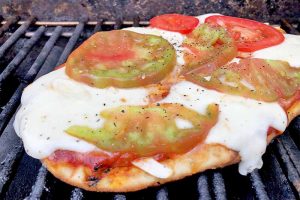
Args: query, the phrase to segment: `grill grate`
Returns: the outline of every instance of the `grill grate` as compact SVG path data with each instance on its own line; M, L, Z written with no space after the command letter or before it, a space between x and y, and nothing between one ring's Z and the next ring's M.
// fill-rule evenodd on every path
M134 17L132 21L123 21L119 19L115 21L106 21L102 19L98 21L88 22L87 20L79 22L44 22L38 21L32 16L26 21L19 21L20 17L16 16L1 22L0 33L1 40L0 55L0 163L0 199L69 199L76 200L97 198L118 200L133 199L156 199L160 200L175 199L216 199L220 200L231 199L300 199L300 153L299 149L300 117L296 118L291 124L286 133L273 141L264 157L264 167L260 170L256 170L245 177L238 174L236 165L230 166L223 169L211 170L171 183L158 187L127 194L97 193L88 192L68 185L56 179L36 160L26 155L20 139L16 136L12 126L15 112L19 106L22 90L35 79L51 71L54 67L64 63L73 49L92 33L102 30L108 30L131 26L143 26L149 23L145 21L140 21L138 16ZM289 33L300 34L298 30L300 23L297 29L287 21L283 19L280 26Z

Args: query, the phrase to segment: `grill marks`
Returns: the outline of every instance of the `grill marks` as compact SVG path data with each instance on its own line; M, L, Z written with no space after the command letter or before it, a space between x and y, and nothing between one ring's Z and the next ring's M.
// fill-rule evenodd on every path
M31 66L28 72L20 77L22 81L17 88L5 106L0 112L0 199L7 197L7 191L14 192L10 187L12 183L19 184L19 180L15 176L19 162L22 157L24 151L21 140L15 134L12 125L13 120L12 116L18 106L22 91L33 79L51 71L54 67L64 62L69 54L77 43L82 33L86 33L85 22L81 22L75 28L63 51L59 47L54 46L61 37L62 27L56 27L39 55ZM229 170L214 170L199 174L183 180L165 185L160 188L155 188L149 189L135 193L125 194L114 194L90 193L67 185L50 176L50 180L46 169L42 166L36 173L36 177L28 177L36 180L32 186L32 190L24 193L28 199L36 199L43 198L45 194L49 194L48 198L67 196L71 199L83 199L86 197L94 197L116 199L130 199L130 197L157 199L176 199L181 192L186 194L191 193L199 193L187 195L201 199L230 199L230 191L233 181L237 186L244 187L248 187L248 185L244 186L239 183L235 176L228 175L222 176ZM257 199L271 199L280 198L295 199L299 198L299 184L300 178L299 161L299 149L290 135L285 133L268 148L273 148L275 153L269 154L270 149L264 159L265 164L262 170L256 171L250 174L248 178L249 182L252 186L252 191ZM36 44L42 37L47 28L42 26L37 29L33 38L28 39L26 45L31 40L31 44L23 47L19 53L22 57L12 59L11 63L6 67L0 76L0 86L7 81L7 75L11 75L14 71L27 56L32 48L36 48ZM34 18L30 18L27 22L20 26L0 48L0 59L4 56L6 51L13 46L16 41L21 38L35 20ZM296 29L291 30L291 26L288 22L283 20L282 23L282 28L295 34L299 34ZM94 31L102 30L103 26L103 20L99 20L99 23L95 26ZM47 183L52 184L57 182L59 183L50 186L54 189L64 193L53 192L47 189ZM141 25L137 15L133 22L134 26ZM120 28L122 25L122 21L117 21L115 28ZM0 29L3 33L9 29L4 28ZM0 89L0 99L3 94ZM54 188L55 186L61 187L63 188Z

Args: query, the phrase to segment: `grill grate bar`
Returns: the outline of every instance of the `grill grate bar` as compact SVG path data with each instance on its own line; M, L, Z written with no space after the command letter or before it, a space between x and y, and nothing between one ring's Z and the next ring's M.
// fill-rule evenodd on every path
M280 157L283 162L283 166L285 167L287 174L287 176L290 181L293 185L297 191L299 196L300 196L300 185L299 183L300 177L298 173L290 159L289 154L288 156L287 152L283 146L279 139L276 139L276 148L278 152L280 155Z
M164 187L158 191L156 197L157 200L168 200L169 199L168 195L169 197L168 193L168 189L165 187Z
M126 196L124 195L118 194L114 196L113 199L114 200L126 200Z
M140 19L138 15L135 15L133 19L133 27L139 27L140 25Z
M86 23L82 22L81 23L77 25L74 32L72 36L69 40L65 48L56 65L57 66L58 66L64 63L69 55L73 49L75 45L83 30L85 24Z
M16 22L20 20L20 17L18 16L14 16L10 18L6 21L8 22L4 24L0 29L0 37L8 30L11 25L16 23Z
M300 34L300 32L296 30L297 29L292 26L294 25L292 25L285 19L281 19L280 24L281 24L281 28L284 29L287 33L294 34L298 34L296 35Z
M22 61L27 55L31 49L40 38L45 30L45 28L46 27L42 26L40 27L39 27L34 36L28 40L20 51L9 64L3 71L0 75L0 87L1 85L1 84L19 65Z
M56 27L53 34L44 46L40 53L31 67L23 79L23 81L28 82L26 83L31 82L34 77L38 72L40 69L40 68L45 61L51 50L58 39L62 31L62 27L61 26L57 26L59 27Z
M249 174L251 182L256 194L256 197L260 200L269 200L269 198L266 191L265 192L265 187L262 181L257 169L256 169L251 173Z
M24 34L29 27L36 19L35 17L31 17L31 18L19 27L6 41L0 48L0 58L2 58L8 48L9 48Z
M121 19L116 19L116 21L114 25L114 28L115 30L120 29L123 23Z
M14 164L19 160L23 151L23 147L22 142L15 133L14 131L13 124L13 119L15 118L12 118L1 136L0 140L2 156L5 156L4 159L1 159L0 176L0 191L1 195L3 193L3 189L7 183L9 179L13 169Z
M45 185L47 170L45 167L41 167L39 170L35 184L32 187L32 191L28 197L25 199L30 200L37 200L41 198L42 192L44 187L43 186ZM41 185L42 187L39 186Z
M225 187L224 180L221 173L219 172L213 172L213 186L214 190L213 190L215 195L215 199L220 200L224 200L228 199L226 197L226 192Z
M95 33L99 31L102 31L102 26L104 22L104 20L102 19L98 21L93 31L93 33Z
M280 135L280 140L278 140L279 144L280 142L284 148L289 156L291 160L291 161L296 169L299 175L300 175L300 159L299 161L300 156L300 152L293 140L291 138L287 131L286 133L281 136Z
M211 198L211 196L209 192L208 184L207 175L206 175L202 173L199 177L197 183L197 187L199 195L199 200L203 200L202 199L206 200L210 200Z
M263 179L268 182L267 189L268 192L273 199L285 199L292 200L296 199L296 196L294 195L286 176L285 175L282 168L281 167L279 162L275 156L273 151L271 149L269 156L269 164L267 174L264 175L267 176Z
M39 26L76 26L82 22L76 21L55 21L57 22L49 21L37 21L33 24ZM114 21L106 21L102 24L105 25L114 25L117 23ZM126 25L133 25L134 21L128 21L126 20L121 24ZM85 23L88 25L95 25L99 22L97 21L89 21ZM140 21L139 24L142 25L149 25L149 21ZM17 24L21 25L27 22L25 21L19 21ZM7 21L2 21L1 24L3 24L7 23Z
M71 197L70 200L79 200L83 199L83 194L81 189L77 188L73 189L71 193Z
M16 90L13 95L9 101L5 106L3 110L0 114L0 134L4 128L6 124L9 119L10 116L14 111L18 104L21 97L22 92L23 90L26 86L25 84L21 84Z

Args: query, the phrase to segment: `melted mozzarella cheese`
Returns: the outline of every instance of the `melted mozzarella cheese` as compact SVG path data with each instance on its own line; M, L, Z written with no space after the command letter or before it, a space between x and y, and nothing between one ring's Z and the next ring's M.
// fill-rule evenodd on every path
M214 103L219 105L219 116L217 124L211 129L206 140L206 143L218 143L237 151L241 157L241 162L239 168L239 172L244 175L256 168L260 168L262 165L261 155L265 152L266 146L266 140L268 128L272 127L280 131L284 131L287 125L287 118L285 112L278 103L268 103L245 98L243 97L229 95L206 89L202 87L187 81L182 81L172 87L169 95L160 102L163 103L179 103L202 114L206 114L206 109L208 105Z
M140 158L142 159L138 159L132 162L133 165L156 177L161 178L167 178L171 176L173 172L174 171L170 168L160 163L154 159L152 158Z
M192 123L188 120L177 117L176 116L175 121L177 128L182 129L187 129L192 128L194 127Z
M22 106L18 112L14 124L16 132L22 139L27 153L33 157L39 159L47 157L56 150L61 149L84 152L92 151L97 149L94 145L78 139L67 134L63 131L72 125L80 125L89 126L93 128L101 127L104 121L99 114L102 110L123 105L144 105L148 104L147 96L148 94L147 90L143 88L123 89L119 89L111 87L103 89L94 88L71 79L64 73L65 69L63 68L43 76L25 89L21 100Z
M204 23L206 18L207 18L214 15L222 15L218 13L208 13L210 14L199 15L201 16L197 16L195 17L199 19L199 25Z
M259 50L253 53L252 57L257 58L267 59L280 60L287 61L291 66L296 67L300 67L300 36L296 35L284 34L285 38L285 40L280 44L274 46Z

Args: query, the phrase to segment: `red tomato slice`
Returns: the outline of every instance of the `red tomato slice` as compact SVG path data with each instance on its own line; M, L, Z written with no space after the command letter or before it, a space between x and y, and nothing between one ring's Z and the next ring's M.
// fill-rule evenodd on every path
M255 21L247 19L233 17L227 16L222 16L217 15L206 18L205 22L210 24L219 25L226 28L237 44L238 50L246 52L251 52L279 44L284 41L284 37L282 33L276 29L271 26Z
M93 35L70 55L66 63L66 72L68 76L77 81L83 82L91 86L101 88L112 86L122 88L126 88L142 86L159 82L173 70L176 60L176 55L174 47L166 40L159 36L142 34L123 30L115 30L113 31L99 32Z
M199 21L197 18L190 16L183 15L177 14L165 14L163 15L157 16L151 19L150 22L150 26L170 31L177 32L184 34L190 33L199 23Z

